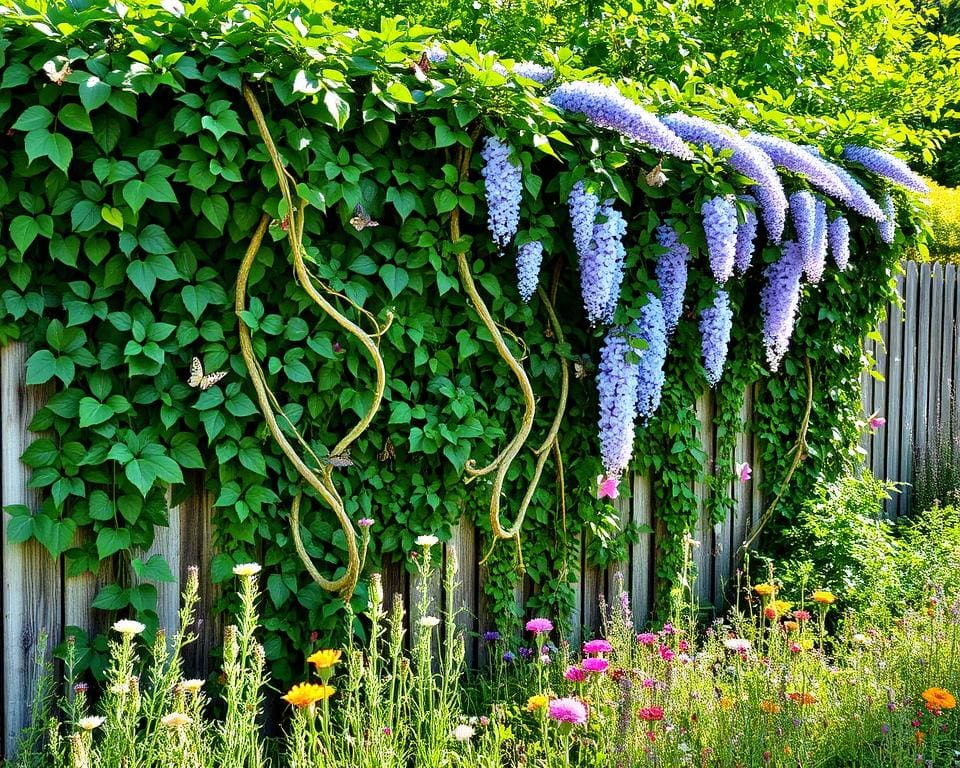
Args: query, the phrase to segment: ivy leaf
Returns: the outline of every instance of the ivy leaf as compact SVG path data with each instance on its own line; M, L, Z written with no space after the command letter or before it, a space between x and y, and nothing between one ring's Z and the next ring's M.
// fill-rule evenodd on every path
M145 229L138 235L138 242L141 248L149 254L161 255L173 253L176 249L172 242L163 229L159 225L151 224L143 228Z
M21 254L25 253L27 249L35 239L39 233L39 227L37 222L34 218L25 215L21 215L14 218L10 225L10 235Z
M91 493L88 500L89 514L92 519L104 521L114 519L114 509L113 504L105 491L97 489Z
M35 105L26 109L14 123L11 130L31 132L40 129L45 129L53 122L54 116L52 112L44 106Z
M138 179L132 179L124 184L122 191L123 198L135 213L139 212L147 200L147 194L144 182Z
M391 294L392 298L396 298L409 283L409 276L405 270L392 264L384 264L379 271L380 276Z
M79 406L79 423L80 427L89 427L104 423L114 416L114 411L109 407L91 397L85 397L81 399Z
M155 611L157 604L157 600L158 596L156 587L152 584L140 584L130 589L130 603L138 612Z
M30 162L40 157L48 157L57 167L66 172L73 157L73 145L67 137L59 133L50 133L45 127L28 133L25 140L25 149Z
M201 205L201 210L203 214L218 231L222 232L229 216L229 207L225 198L220 195L213 195L208 197L205 197Z
M146 563L137 558L132 561L132 567L137 577L144 580L164 582L173 582L174 578L169 565L162 555L156 554L149 558Z
M35 352L27 361L25 381L26 385L34 385L43 384L51 380L57 373L57 359L50 350L42 349Z
M410 214L416 209L417 197L413 191L405 187L400 188L394 187L390 187L387 191L385 200L392 203L400 215L401 219L405 221Z
M124 226L123 213L118 209L111 206L103 206L101 209L101 218L107 223L121 230L122 230Z
M7 526L7 540L12 543L22 543L31 539L34 535L34 521L32 516L28 514L10 517ZM9 513L12 507L7 507Z
M72 102L67 104L58 112L58 121L68 128L78 132L89 133L93 133L93 127L88 112L79 104Z
M116 585L107 585L96 596L92 603L92 607L100 609L113 611L125 608L129 603L129 591Z
M107 527L100 530L97 536L96 545L99 559L103 560L119 551L129 548L131 543L131 538L130 531L125 528L116 529Z
M70 548L77 528L75 521L71 519L61 520L55 520L43 514L38 514L33 520L34 534L36 538L48 551L53 558L59 558L66 550Z
M334 91L327 91L324 96L323 102L334 123L338 130L342 130L348 119L350 114L350 105Z
M85 110L89 113L106 103L111 95L111 86L102 82L97 76L91 75L80 83L79 88L79 94L81 102Z
M95 203L89 200L82 200L75 205L71 212L71 221L74 232L81 233L92 229L100 223L101 219L99 206Z

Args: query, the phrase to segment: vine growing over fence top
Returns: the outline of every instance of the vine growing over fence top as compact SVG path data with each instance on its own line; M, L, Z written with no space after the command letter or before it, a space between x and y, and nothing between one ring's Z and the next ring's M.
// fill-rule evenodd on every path
M611 525L610 497L630 467L652 472L658 512L669 535L658 558L658 574L669 584L697 509L691 483L709 476L714 514L723 516L733 478L731 451L745 385L756 384L765 475L774 489L784 480L809 390L815 398L805 435L809 460L789 468L798 489L833 471L855 437L860 340L888 297L899 251L918 233L918 213L902 185L916 181L882 154L842 149L859 142L839 132L785 156L733 128L690 116L698 104L671 104L663 121L652 106L669 95L588 81L559 55L542 65L518 64L389 20L379 31L342 29L311 8L212 0L192 5L144 2L83 10L21 6L5 16L0 52L0 181L3 332L32 343L27 384L54 382L57 390L31 424L42 436L23 454L42 497L41 509L13 508L12 538L37 538L74 573L97 570L103 559L134 560L165 521L167 487L180 499L191 472L201 472L217 508L218 580L238 561L265 563L270 604L268 653L281 680L312 632L334 632L339 612L327 589L351 597L360 566L354 522L373 517L372 558L408 553L417 534L447 531L464 513L477 519L490 541L524 538L523 560L500 547L487 564L498 575L523 565L539 586L532 608L566 616L574 541L587 530L592 560L615 558L635 531ZM120 570L94 605L155 621L156 589ZM692 403L710 383L717 386L722 465L704 468ZM226 376L208 388L190 388L186 373L193 357ZM494 614L510 616L513 592L508 580L489 579ZM743 113L757 133L791 135L787 119ZM869 217L889 195L897 220ZM153 560L148 576L167 575Z

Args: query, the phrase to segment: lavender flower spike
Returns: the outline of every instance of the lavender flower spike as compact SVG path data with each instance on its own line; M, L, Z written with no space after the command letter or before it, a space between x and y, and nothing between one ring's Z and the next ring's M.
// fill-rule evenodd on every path
M896 210L894 201L890 193L886 193L880 202L884 213L884 220L878 223L878 228L882 241L887 244L892 244L895 238L896 226Z
M631 139L664 153L686 160L693 160L693 154L680 138L655 116L621 94L615 86L595 82L576 81L562 84L549 96L549 103L564 111L584 114L588 120L599 127L614 130Z
M573 234L574 244L578 255L581 259L590 251L593 238L593 230L600 203L598 197L592 193L587 191L583 181L578 181L571 190L568 199L568 204Z
M802 190L792 193L789 199L791 216L796 240L800 247L805 261L813 249L815 204L815 199L812 193L806 190Z
M657 260L655 271L660 291L665 320L665 328L668 336L675 330L682 314L684 296L687 282L687 263L690 257L689 248L680 241L674 228L669 225L663 225L657 228L656 236L658 244L667 250Z
M840 271L846 271L849 262L850 252L850 225L842 215L830 222L828 232L829 248L834 260Z
M818 158L838 176L844 185L844 193L837 198L849 208L866 217L878 222L884 220L884 215L879 205L869 195L859 182L845 169L823 158L822 154L819 149L813 146L805 145L800 147L812 156Z
M543 254L543 244L539 241L533 241L520 246L517 253L516 262L518 281L518 289L521 298L525 303L529 302L538 285L539 275Z
M793 333L801 292L801 279L803 268L802 252L797 242L789 241L784 244L781 258L765 269L766 282L761 291L761 312L763 316L763 333L768 365L772 371L776 371L787 350Z
M734 202L724 197L713 197L704 201L701 207L701 212L712 274L720 285L724 284L732 276L736 254L737 228L737 210Z
M755 209L756 201L751 195L743 195L738 198L749 205L744 214L744 220L738 224L736 244L735 267L739 274L744 274L749 267L753 256L758 227L758 221Z
M700 145L709 145L717 152L728 148L733 153L729 158L729 163L735 170L754 181L756 185L751 191L759 202L768 237L773 243L779 243L782 238L788 204L780 179L772 162L762 151L748 143L730 127L678 112L662 118L664 123L687 141Z
M633 449L636 413L637 384L639 371L636 351L632 350L623 327L608 330L601 352L597 383L599 398L599 433L602 463L608 476L619 477L628 466Z
M812 248L804 257L804 273L809 281L813 284L818 284L822 279L826 264L828 242L826 202L818 197L815 202L812 241Z
M845 145L842 155L844 159L859 163L867 170L880 176L899 186L914 192L925 195L929 193L929 188L925 181L904 162L898 158L882 150L858 145Z
M516 232L519 224L519 215L522 190L522 168L511 160L511 147L492 135L486 138L481 154L484 161L484 166L481 172L485 179L485 193L488 212L488 226L494 241L501 252L509 244Z
M643 423L648 421L659 406L665 377L663 369L667 353L667 341L663 308L661 301L654 294L647 293L647 303L642 307L639 321L638 336L647 344L647 348L640 353L637 392L637 412Z
M804 176L810 184L833 198L842 200L846 192L844 183L831 167L818 156L814 155L792 142L776 137L759 133L750 133L745 140L763 151L774 165Z
M732 311L727 292L721 289L717 291L716 295L712 304L701 312L700 326L702 355L708 382L711 387L716 386L721 377L727 354L732 326Z
M515 63L512 68L512 73L516 76L532 80L543 85L553 79L555 72L553 67L538 64L533 62L525 61Z

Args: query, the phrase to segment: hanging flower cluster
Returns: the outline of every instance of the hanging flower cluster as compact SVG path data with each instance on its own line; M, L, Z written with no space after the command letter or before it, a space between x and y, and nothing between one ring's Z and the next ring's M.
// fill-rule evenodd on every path
M704 201L701 207L701 211L711 270L718 283L722 285L732 276L736 255L737 232L738 226L736 204L728 197L713 197Z
M711 387L716 385L721 377L726 359L732 326L733 316L728 294L725 290L719 289L716 293L713 303L702 311L700 320L701 346L703 359L707 380Z
M825 159L819 149L813 146L807 145L800 147L813 157L817 158L839 178L843 185L842 194L837 196L847 207L869 219L879 222L883 220L884 215L878 204L874 201L863 187L850 173L840 166Z
M791 218L796 241L800 247L805 259L813 250L815 199L812 193L806 190L801 190L790 195L789 199Z
M885 193L881 201L881 207L884 214L884 219L878 225L880 236L883 242L889 244L893 243L895 237L896 223L896 210L894 201L892 197L889 193Z
M539 241L533 241L518 247L516 262L519 294L524 303L529 302L538 285L540 269L543 256L543 244Z
M765 271L766 282L761 291L761 311L763 318L763 333L768 365L772 371L776 371L788 348L795 322L800 297L803 266L803 256L799 245L793 241L789 241L784 244L781 258L767 267Z
M448 58L448 54L445 49L442 48L439 43L435 42L426 52L429 62L433 64L445 64Z
M661 225L656 232L657 243L667 250L658 257L655 273L660 291L665 323L665 329L668 336L674 331L681 317L687 281L687 263L690 257L689 248L680 241L674 228L669 225Z
M555 72L553 67L543 65L527 61L514 63L511 70L514 75L534 81L543 84L551 81L554 77Z
M817 198L814 203L814 210L813 229L811 241L811 250L804 254L804 274L812 284L819 284L823 276L826 265L828 242L827 230L828 226L826 204L824 200Z
M829 223L828 230L829 249L835 263L841 271L845 271L849 263L850 249L850 227L848 222L845 217L840 216Z
M809 183L831 197L842 200L846 194L844 183L831 167L822 158L787 140L765 134L750 133L745 140L763 151L775 166L781 167L793 173L803 175Z
M733 152L728 161L733 169L756 182L756 187L751 190L759 202L768 237L773 243L779 243L782 237L788 204L781 182L772 162L764 153L745 141L730 127L680 113L674 113L662 118L662 122L687 141L703 146L708 145L717 151L726 149Z
M855 145L845 145L842 154L843 158L853 162L857 162L867 170L880 176L895 184L913 192L925 195L929 193L929 187L921 177L912 171L906 163L883 150Z
M651 293L646 295L647 303L641 308L637 334L648 346L639 354L636 411L644 424L650 419L659 406L665 377L663 370L667 353L667 337L663 307L661 301Z
M497 247L502 251L509 245L518 228L522 188L521 167L510 160L511 148L495 136L487 136L480 154L485 163L481 172L485 180L485 195L488 212L488 228Z
M608 330L601 352L597 381L599 400L599 431L602 462L608 477L618 478L628 466L633 448L636 413L636 403L639 371L637 351L632 349L625 331L621 326Z
M584 182L579 180L572 188L568 198L568 207L573 233L573 240L577 254L582 259L591 248L593 240L593 231L599 207L599 200L597 196L586 190Z
M739 199L748 205L744 213L744 221L738 223L734 264L737 271L741 275L745 273L749 267L753 257L758 227L758 219L755 211L756 201L751 195L742 195Z
M621 94L615 86L596 82L577 81L562 84L549 96L549 102L562 110L584 114L590 122L599 127L616 131L628 138L667 154L688 160L694 159L692 153L680 138L658 118Z
M613 321L620 295L626 252L621 240L626 232L626 223L623 217L613 206L612 201L606 201L599 209L596 223L592 223L592 235L586 248L578 251L581 277L581 292L587 317L591 325L606 325ZM576 209L571 198L571 214L575 233L585 225L582 219L583 209L592 207L588 200L584 206L578 203ZM587 239L580 233L574 235L581 243Z

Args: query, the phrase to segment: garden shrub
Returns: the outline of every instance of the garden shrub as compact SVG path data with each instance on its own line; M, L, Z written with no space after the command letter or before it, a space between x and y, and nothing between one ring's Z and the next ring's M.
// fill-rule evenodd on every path
M931 184L930 207L931 236L929 246L929 255L932 260L960 263L960 189L943 187L937 184Z
M32 344L25 381L56 390L30 426L41 435L22 456L43 499L39 510L11 507L10 537L36 540L66 561L68 575L98 571L103 560L127 556L141 579L170 578L162 558L136 559L166 520L167 491L181 500L200 476L216 507L215 581L229 579L234 565L256 559L266 567L265 652L276 678L289 680L312 635L342 632L343 604L328 587L349 598L362 562L407 557L420 533L445 536L463 514L477 520L485 545L527 511L521 536L492 550L484 585L504 631L517 626L512 584L521 566L538 586L527 610L569 617L581 534L591 531L590 562L605 566L635 531L609 532L609 502L624 472L650 471L659 522L657 573L665 593L683 561L682 541L697 519L696 483L710 485L709 511L719 521L731 506L734 441L745 390L753 385L766 491L781 498L776 514L788 520L811 489L841 473L857 453L861 343L894 291L898 259L923 229L916 176L888 153L852 149L875 141L845 119L816 121L818 149L741 134L706 121L712 105L663 82L646 88L588 82L562 50L541 65L521 64L389 19L376 31L343 29L317 4L145 1L109 7L19 4L1 19L0 178L3 334ZM100 589L93 607L156 623L156 588L123 569L120 582ZM734 122L809 145L813 124L743 105ZM706 468L694 404L709 384L715 384L717 462ZM352 606L368 602L361 581ZM667 113L662 122L636 102Z

